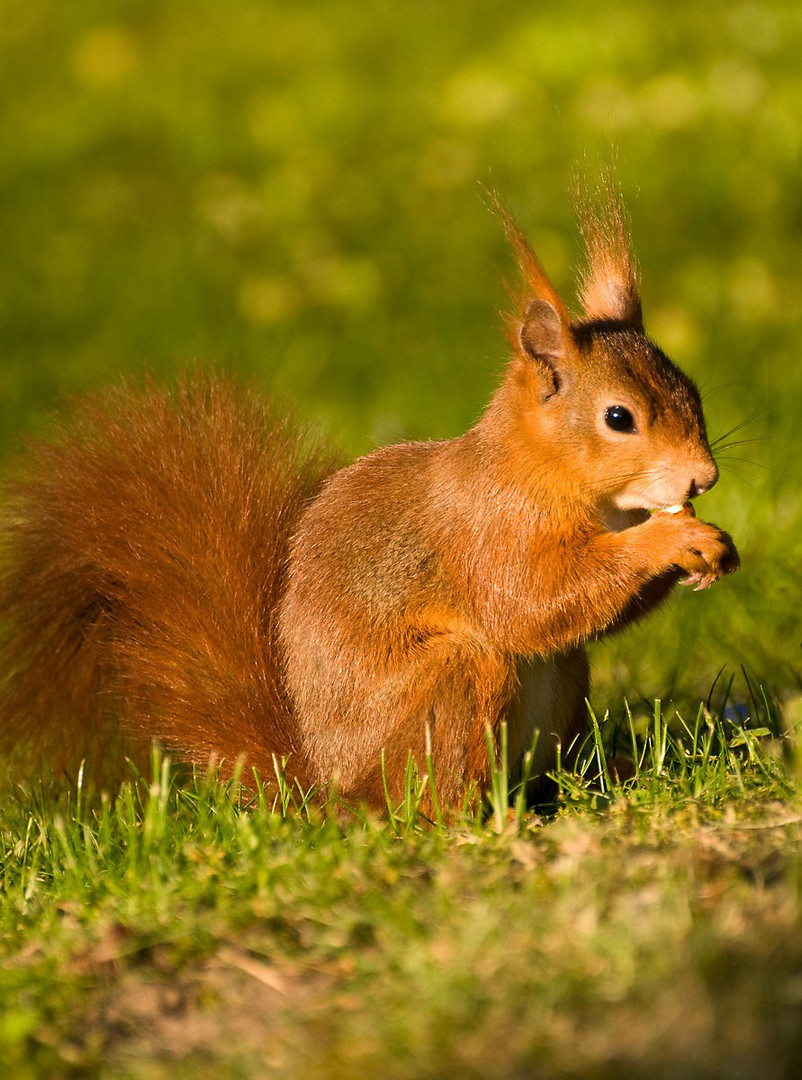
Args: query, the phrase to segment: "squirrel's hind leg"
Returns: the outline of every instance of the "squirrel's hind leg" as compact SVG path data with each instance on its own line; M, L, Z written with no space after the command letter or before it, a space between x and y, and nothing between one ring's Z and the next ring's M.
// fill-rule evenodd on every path
M384 746L384 770L379 761L369 767L343 795L381 807L386 801L385 787L394 805L402 801L410 755L422 776L426 769L427 747L431 748L437 797L443 805L457 806L466 794L482 789L487 782L489 767L486 732L490 729L493 741L497 740L500 722L515 687L514 665L502 658L491 655L467 655L461 650L444 656L438 651L438 655L430 657L425 665L417 664L389 710L397 717Z
M589 664L585 648L579 647L549 658L531 657L519 659L516 670L518 687L505 718L508 725L508 750L511 779L513 783L521 779L524 754L535 744L534 758L527 772L532 778L528 795L530 803L551 797L551 784L544 777L557 765L558 755L561 764L572 766L588 727L587 699L590 686Z

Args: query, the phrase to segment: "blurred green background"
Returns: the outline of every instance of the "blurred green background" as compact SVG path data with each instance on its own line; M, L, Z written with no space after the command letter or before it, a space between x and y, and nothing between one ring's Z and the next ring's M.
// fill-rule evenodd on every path
M703 388L712 436L747 420L717 489L700 503L699 512L731 530L743 551L743 572L703 595L684 593L641 627L594 650L598 705L707 693L721 666L736 677L735 694L748 696L740 667L779 696L799 695L802 435L800 149L802 145L802 13L797 2L566 1L556 6L523 1L231 0L81 0L3 0L0 22L0 452L7 457L23 431L39 430L58 395L107 383L123 373L174 372L194 363L243 372L320 423L351 454L400 437L453 436L474 422L500 375L506 350L499 317L511 268L498 224L483 206L477 180L498 188L515 209L559 287L571 296L578 251L569 192L575 162L616 156L642 270L647 328Z

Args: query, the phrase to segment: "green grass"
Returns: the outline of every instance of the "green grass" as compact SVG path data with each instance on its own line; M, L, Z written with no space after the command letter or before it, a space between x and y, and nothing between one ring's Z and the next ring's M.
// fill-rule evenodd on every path
M657 706L648 735L633 738L634 776L616 783L597 723L578 773L556 773L558 800L545 818L493 800L438 826L416 815L414 792L382 822L336 804L321 808L290 792L271 800L204 778L175 786L167 762L154 758L154 781L128 784L115 801L89 799L82 781L58 805L25 797L5 808L0 834L3 903L0 918L0 1054L10 1076L183 1076L394 1077L633 1076L790 1077L799 1047L802 906L796 744L701 714L693 724L664 721Z
M802 721L799 594L802 524L802 274L798 160L802 142L802 21L795 1L569 0L562 4L441 2L211 0L6 0L0 25L0 452L10 458L21 432L41 429L57 397L149 371L167 377L195 362L244 374L316 420L353 454L395 438L452 436L472 424L496 383L506 355L500 317L510 265L497 224L482 204L477 181L496 187L515 209L559 287L570 297L578 251L568 192L575 161L606 156L614 143L642 270L647 329L702 386L712 436L734 429L719 485L697 508L734 534L743 569L705 594L680 593L648 622L592 650L594 727L583 776L559 772L557 814L530 820L499 770L487 812L422 827L414 808L430 779L411 773L406 804L383 821L240 802L212 784L135 783L112 802L73 782L70 797L18 792L0 808L0 1058L7 1076L575 1077L790 1077L800 1056L799 752L789 735ZM634 753L636 776L616 785Z

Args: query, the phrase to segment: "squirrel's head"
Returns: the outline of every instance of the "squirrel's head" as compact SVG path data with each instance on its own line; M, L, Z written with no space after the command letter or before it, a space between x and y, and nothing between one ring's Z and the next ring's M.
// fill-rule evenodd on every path
M678 369L644 332L636 267L630 249L624 214L618 194L610 187L600 212L591 212L587 201L579 213L587 257L579 291L584 317L573 321L528 242L510 215L496 202L523 274L525 290L510 330L515 353L506 383L506 402L513 407L518 447L530 442L533 455L548 453L555 480L564 482L568 493L604 514L614 511L654 510L680 504L711 488L719 476L707 438L700 397L694 382Z

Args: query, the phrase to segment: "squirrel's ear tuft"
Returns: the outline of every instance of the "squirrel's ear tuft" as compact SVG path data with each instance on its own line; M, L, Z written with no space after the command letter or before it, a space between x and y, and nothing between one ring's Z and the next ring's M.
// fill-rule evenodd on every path
M501 220L507 240L515 256L523 279L524 298L521 308L532 299L546 300L558 314L565 325L569 325L570 321L565 305L549 279L543 266L509 209L505 206L496 192L482 188L490 203L490 208Z
M643 326L637 264L630 243L627 215L619 187L609 172L607 177L590 190L576 183L575 192L577 214L585 248L585 263L580 278L579 297L588 319L619 322L641 330Z
M570 317L562 300L550 280L538 257L510 212L501 201L497 193L485 189L492 210L501 219L507 240L516 258L523 279L522 288L516 303L518 311L511 319L511 339L517 353L521 358L538 363L550 385L550 392L555 392L559 385L557 373L558 362L565 354L570 335Z

